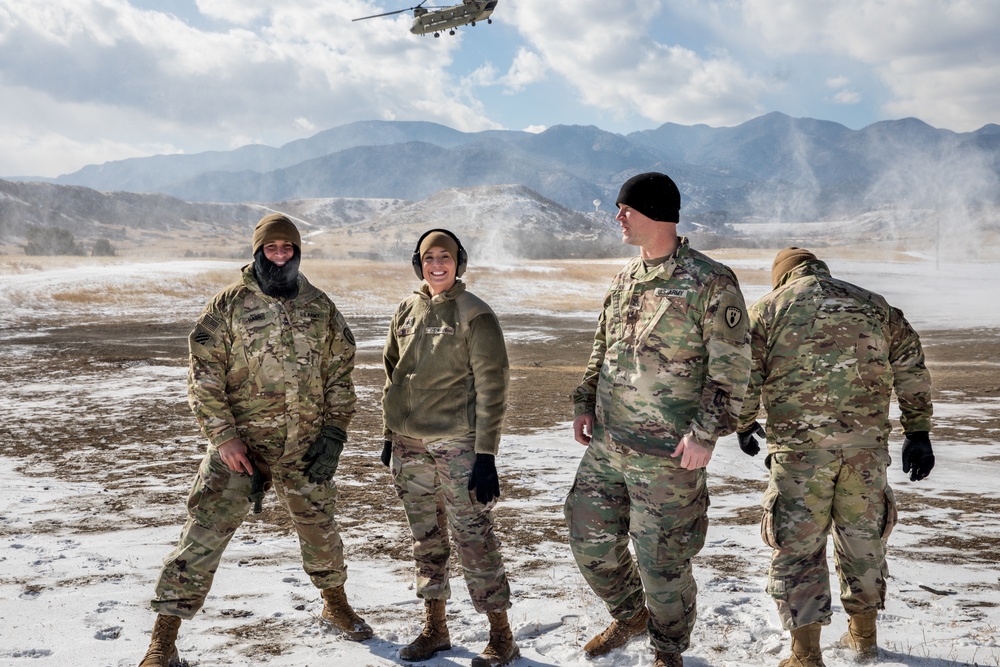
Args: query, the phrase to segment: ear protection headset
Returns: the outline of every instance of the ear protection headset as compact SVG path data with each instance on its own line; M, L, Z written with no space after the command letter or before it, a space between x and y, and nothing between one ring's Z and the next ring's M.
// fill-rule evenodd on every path
M427 236L434 232L438 232L446 234L454 240L458 249L458 256L456 259L456 278L460 277L464 274L467 264L468 257L467 253L458 237L449 230L437 228L438 229L431 229L422 234L417 242L411 258L411 263L418 279L423 279L422 266L422 259L420 255L420 245Z

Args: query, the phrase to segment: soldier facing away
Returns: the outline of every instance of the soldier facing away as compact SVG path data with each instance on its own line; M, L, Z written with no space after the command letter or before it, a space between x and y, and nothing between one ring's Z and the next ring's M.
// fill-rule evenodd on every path
M432 229L421 236L410 259L415 273L424 282L418 291L400 303L392 319L383 354L386 377L383 397L384 443L381 461L391 468L396 491L401 498L413 538L413 552L416 563L416 595L425 602L425 625L419 636L399 651L401 659L420 662L451 646L445 611L449 590L450 535L454 536L470 596L476 611L487 615L491 634L484 652L472 659L472 667L495 667L508 664L520 656L508 620L510 592L491 511L501 492L494 458L498 452L509 381L509 365L503 334L496 316L487 304L469 292L460 278L467 266L467 254L457 237L448 230Z
M669 176L653 172L637 175L623 185L616 201L624 243L640 247L640 253L616 275L605 297L588 366L581 385L573 392L575 439L587 447L564 507L572 551L585 580L607 605L614 622L583 647L588 657L603 655L647 631L655 650L654 667L681 667L696 618L696 587L690 559L703 548L708 527L706 469L718 437L734 431L751 364L744 299L733 271L693 249L676 232L681 194ZM630 533L635 556L629 552Z
M877 659L876 619L886 597L886 542L896 521L895 501L887 480L890 395L895 389L905 435L901 464L913 482L927 476L935 464L929 437L932 411L931 384L919 338L899 310L889 305L883 297L831 276L828 266L807 250L791 247L778 252L772 267L772 290L749 308L753 365L749 386L739 421L738 437L742 451L753 456L760 451L756 436L766 435L756 418L761 402L766 413L770 482L763 498L762 538L773 550L767 589L775 600L782 625L791 632L791 656L780 663L780 667L823 667L820 630L831 621L831 596L826 554L827 535L832 534L843 607L849 615L849 630L840 640L862 662Z
M188 497L188 517L176 549L165 559L150 607L157 612L150 647L139 667L165 667L177 658L176 637L181 621L192 619L204 603L225 548L250 511L252 490L258 499L272 485L298 533L304 569L325 600L322 617L351 640L362 641L373 636L372 630L349 606L344 589L347 574L340 534L335 519L337 490L332 480L347 437L346 430L354 414L356 398L351 376L354 364L355 342L346 321L331 300L299 273L301 236L293 223L280 213L261 218L253 233L254 262L244 267L241 279L215 296L203 312L189 338L190 364L188 379L189 402L209 445Z

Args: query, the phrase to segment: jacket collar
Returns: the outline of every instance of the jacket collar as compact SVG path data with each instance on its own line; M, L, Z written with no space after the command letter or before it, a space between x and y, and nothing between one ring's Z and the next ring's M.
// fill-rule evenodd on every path
M635 259L631 275L632 279L642 282L671 276L676 268L677 264L685 260L690 255L690 247L687 237L682 236L678 238L678 245L673 254L668 257L663 263L647 270L641 257Z
M777 289L793 281L804 277L813 276L819 276L830 277L831 273L826 263L818 259L816 260L807 260L797 265L779 278L774 289Z
M432 302L440 302L449 300L453 300L460 294L466 291L466 284L457 278L455 284L448 290L433 297L430 295L429 287L426 283L422 283L418 290L414 293L421 295L422 299Z

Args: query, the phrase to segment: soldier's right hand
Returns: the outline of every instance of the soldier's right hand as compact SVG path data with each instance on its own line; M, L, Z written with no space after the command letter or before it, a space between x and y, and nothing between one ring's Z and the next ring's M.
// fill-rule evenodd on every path
M762 425L758 422L754 422L752 427L744 431L736 433L740 448L744 453L750 456L756 456L760 450L760 446L755 434L766 440L766 433Z
M902 447L902 467L904 473L910 473L910 481L918 481L927 477L934 466L935 459L927 431L919 431L904 434L904 443Z
M587 414L583 414L576 417L573 424L575 440L580 444L586 446L590 444L593 432L594 415Z
M247 448L240 438L234 438L219 445L218 449L220 457L225 464L234 472L243 472L252 475L254 469L252 464L247 455Z
M383 444L383 448L380 457L382 464L388 467L390 465L392 449L392 440L385 440Z

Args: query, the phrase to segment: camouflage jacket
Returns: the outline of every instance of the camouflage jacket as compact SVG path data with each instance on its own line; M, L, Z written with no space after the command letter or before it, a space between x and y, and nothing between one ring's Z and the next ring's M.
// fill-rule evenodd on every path
M669 456L685 434L711 450L719 437L734 431L748 377L750 359L745 304L735 276L729 268L690 248L686 238L681 238L677 252L661 265L646 269L641 257L633 259L613 280L604 300L590 360L581 385L572 394L575 415L595 414L594 437L603 438L605 432L616 442L642 453Z
M351 376L354 363L355 341L345 320L328 296L300 275L298 296L290 300L277 299L262 294L249 264L243 271L242 279L215 295L203 312L189 338L190 361L188 391L190 405L211 446L215 447L237 436L271 463L281 457L298 458L316 438L324 425L334 425L346 430L354 414L356 398Z
M509 365L503 334L496 316L487 304L467 291L464 283L458 282L447 292L431 297L426 285L401 303L392 319L383 355L386 377L383 398L384 431L419 439L438 439L475 432L475 452L495 455L498 450L509 382Z
M751 378L739 425L741 431L751 427L762 401L766 414L768 447L771 453L819 448L828 449L885 447L890 429L889 412L890 397L894 389L902 412L901 422L904 432L929 430L932 411L930 375L926 369L920 339L899 310L890 306L883 297L831 276L826 264L817 260L800 264L780 278L777 287L749 308L753 361Z

